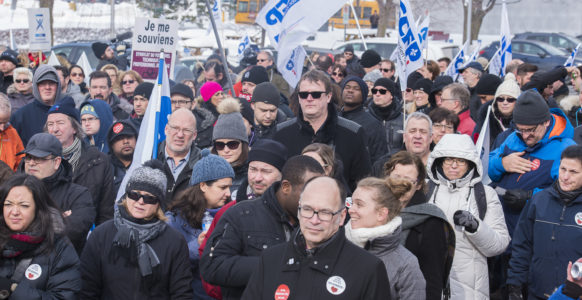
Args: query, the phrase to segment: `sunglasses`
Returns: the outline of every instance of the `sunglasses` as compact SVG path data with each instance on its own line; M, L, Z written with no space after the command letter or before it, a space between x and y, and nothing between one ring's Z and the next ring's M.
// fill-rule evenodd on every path
M384 95L389 91L385 89L378 89L372 88L371 90L373 95L374 94L375 94L379 92L382 95Z
M17 83L29 83L30 80L28 79L15 79L14 81Z
M412 92L412 88L406 88L406 90L404 90L408 93Z
M315 91L313 92L298 92L298 94L299 98L303 99L307 99L309 95L311 95L313 99L317 99L321 98L322 94L324 94L327 92L319 91Z
M128 84L132 84L136 81L132 80L127 80L125 81L126 80L122 81L122 83L123 85Z
M384 68L380 68L381 72L387 73L388 72L392 71L392 69Z
M224 143L225 142L220 142L216 141L218 142L214 142L214 146L216 150L220 151L224 150L225 146L227 147L231 150L235 150L239 147L240 143L240 141L231 141Z
M82 73L71 73L70 76L73 77L84 77L84 74Z
M516 98L510 97L505 98L503 97L497 97L496 100L496 102L503 102L514 103L516 100Z
M142 198L144 203L153 205L158 203L159 201L157 197L155 196L146 195L140 194L134 191L130 191L128 192L127 193L127 197L132 200L137 201L139 201L140 198Z
M332 75L335 76L343 76L341 77L345 76L341 73L337 72L332 72Z

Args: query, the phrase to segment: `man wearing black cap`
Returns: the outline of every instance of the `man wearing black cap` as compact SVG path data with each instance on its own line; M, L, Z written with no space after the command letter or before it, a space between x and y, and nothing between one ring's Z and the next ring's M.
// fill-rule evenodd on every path
M113 123L108 132L107 137L110 151L109 155L113 169L114 190L117 191L124 177L132 162L138 134L138 129L135 128L130 120L122 120Z
M86 187L73 183L73 172L71 166L66 160L62 158L62 146L58 139L52 135L47 133L38 133L31 138L25 150L20 153L25 153L24 162L20 167L19 171L36 177L44 182L51 198L59 208L66 221L67 235L75 247L76 250L79 255L86 241L87 234L93 223L95 218L95 211L91 195Z
M349 76L343 81L342 88L342 93L344 105L340 112L340 116L361 125L365 133L367 145L370 155L372 164L380 157L388 151L387 146L386 137L382 123L371 115L371 114L364 110L364 101L368 94L368 86L362 79L356 76Z
M274 183L281 180L281 171L287 159L287 148L280 143L269 139L265 139L256 142L249 152L249 162L247 178L242 182L238 190L232 193L233 197L238 202L259 197Z
M478 111L480 100L476 92L475 93L475 88L484 71L484 70L481 64L475 61L473 61L458 70L462 77L464 82L469 89L471 97L470 100L470 115L473 120L476 120L478 117Z
M493 100L496 91L498 87L503 81L497 76L492 74L483 74L476 85L474 90L479 100L470 103L471 116L474 121L478 121L479 115L478 113L483 104L487 103L489 101ZM476 110L477 112L476 116L473 116L473 112Z
M116 66L119 70L124 71L127 69L128 63L127 58L120 56L115 56L115 53L112 48L108 45L104 43L100 42L96 42L92 44L92 49L96 57L100 59L99 63L96 68L96 70L100 70L104 66L108 64L112 64Z
M2 77L0 81L0 92L5 93L7 92L7 88L13 83L13 72L16 67L20 65L17 58L18 54L17 52L9 48L7 48L0 56L0 73Z
M433 83L430 93L435 102L435 107L441 107L442 105L442 89L449 84L453 83L453 79L449 76L445 75L441 75L436 77Z
M361 58L360 60L360 64L363 68L366 74L372 71L380 68L380 63L382 59L380 55L374 50L370 49L368 49L363 53Z
M248 143L252 145L257 141L264 138L270 139L274 137L276 130L277 123L282 122L286 120L286 115L278 110L280 102L280 94L276 87L271 82L264 82L257 85L252 94L251 107L253 111L254 120L252 128L252 140Z
M173 86L170 91L171 99L172 113L179 108L185 108L191 110L196 119L197 135L195 141L195 145L201 149L211 146L212 142L212 135L213 129L216 119L211 111L198 104L194 98L194 94L191 88L190 88L184 84L179 83Z
M403 128L402 101L395 96L398 86L391 80L387 78L381 78L376 81L372 89L373 101L369 104L368 109L369 113L383 124L387 141L388 153L392 153L401 150L403 146L403 136L402 132Z
M258 84L265 82L269 82L269 78L266 69L260 66L255 66L250 69L246 71L243 75L241 79L242 87L241 94L240 92L239 97L248 101L249 102L251 101L252 95L255 88Z
M47 118L47 113L51 106L61 99L61 87L57 72L54 67L47 65L40 65L33 76L33 82L32 87L35 100L24 106L13 114L11 118L11 123L18 132L22 140L23 144L27 144L29 139L35 134L42 132Z
M128 120L130 121L135 128L139 131L140 126L146 111L153 88L154 84L150 82L144 82L139 84L134 91L133 96L133 106L134 114L132 114Z

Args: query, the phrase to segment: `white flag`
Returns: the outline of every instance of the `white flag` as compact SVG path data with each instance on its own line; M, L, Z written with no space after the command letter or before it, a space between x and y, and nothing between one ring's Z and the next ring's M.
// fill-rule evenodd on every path
M212 14L213 18L215 21L216 27L219 28L222 26L221 7L221 0L215 0L213 5L211 9ZM208 35L212 29L212 28L211 24L207 29L206 35Z
M581 44L579 43L573 50L571 54L568 58L564 64L565 67L568 67L573 66L576 56L578 49L579 48Z
M305 58L307 54L303 47L299 44L292 52L290 56L286 59L282 65L277 65L278 69L281 73L283 77L289 84L293 88L296 86L300 79L302 74Z
M423 21L418 28L419 32L419 38L421 46L419 47L422 49L426 49L428 44L427 42L428 34L430 19L430 13Z
M237 50L237 54L239 58L242 58L244 54L244 52L250 45L250 39L248 35L249 34L246 34L239 40Z
M501 64L500 70L498 76L502 78L505 74L505 69L506 67L512 59L511 39L510 30L507 11L506 3L504 1L502 4L501 27L500 50L500 54L499 52Z
M419 37L411 7L408 0L400 0L400 8L398 26L399 35L398 40L397 70L399 75L402 91L406 90L406 82L409 74L410 74L423 66L422 52L420 46Z
M491 182L491 181L488 175L488 162L490 150L490 134L489 121L491 110L491 104L487 110L487 115L480 132L476 143L476 147L479 153L481 159L483 172L482 177L482 183L487 184Z
M488 69L489 73L490 74L494 75L499 76L499 75L501 71L501 64L500 49L498 49L493 56L490 61Z
M54 51L51 51L50 57L49 58L47 64L51 66L61 65L57 57L57 56ZM40 60L42 60L41 58Z
M77 66L78 64L83 70L84 74L86 74L85 77L84 81L88 87L89 85L90 78L91 77L87 76L93 72L93 68L91 66L87 57L86 53L83 51L80 57L77 62Z
M467 63L474 61L478 58L481 46L481 41L478 41L478 42L475 48L471 54L469 58Z
M447 69L445 70L444 75L451 76L454 80L460 69L461 68L465 65L465 56L467 53L469 49L470 43L470 41L466 41L464 45L463 46L449 65Z

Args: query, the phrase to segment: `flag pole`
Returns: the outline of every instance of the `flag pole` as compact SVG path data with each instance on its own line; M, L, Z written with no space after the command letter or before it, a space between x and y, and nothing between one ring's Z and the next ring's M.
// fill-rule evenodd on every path
M234 98L236 95L233 86L232 80L229 74L228 68L228 64L226 60L226 55L223 48L220 40L220 36L218 34L217 27L214 18L212 14L212 11L209 0L205 0L209 15L213 29L214 34L216 39L219 50L221 54L222 62L225 69L225 75L227 78L230 87L229 88Z
M368 50L367 45L366 43L360 26L358 17L354 7L352 3L352 0L350 0L349 3L352 10L357 27L364 46L365 50Z

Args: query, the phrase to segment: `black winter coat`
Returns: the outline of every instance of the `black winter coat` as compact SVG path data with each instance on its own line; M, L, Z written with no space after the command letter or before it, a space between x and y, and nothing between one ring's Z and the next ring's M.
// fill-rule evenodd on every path
M322 143L327 144L334 148L336 154L342 160L344 168L344 178L346 179L351 190L354 190L358 181L371 174L371 162L369 153L367 149L364 130L361 126L354 122L338 116L333 104L331 102L328 106L328 115L327 119L319 130L315 132L309 123L304 120L302 112L300 109L297 117L277 125L277 132L274 139L287 147L289 157L300 154L304 147L312 143Z
M112 218L113 218L113 207L117 191L114 190L113 169L107 155L101 152L95 147L83 142L81 155L78 164L73 173L73 182L87 188L91 194L96 211L95 224L98 225Z
M111 162L113 173L114 191L118 191L121 184L128 169L125 166L114 154L110 153L109 156Z
M208 147L212 146L212 141L213 127L215 123L216 119L212 113L208 110L202 107L197 107L192 111L196 119L197 131L197 135L195 141L196 146L200 149L208 148Z
M295 216L290 216L281 208L276 197L276 191L280 188L280 183L276 182L259 198L238 203L223 214L207 242L200 263L200 269L203 279L209 283L221 286L222 295L224 300L233 299L239 299L249 279L259 260L259 255L266 249L289 240L294 227L288 220L292 217L297 225L297 220Z
M39 278L28 280L25 275L19 282L17 287L11 295L9 299L14 300L27 300L78 299L78 294L81 289L81 278L79 268L79 258L73 246L65 236L56 235L54 243L54 248L49 252L35 255L29 265L29 268L34 265L38 266L40 270L40 274ZM12 259L0 259L0 277L10 278L20 260Z
M148 242L149 246L153 248L160 262L159 266L153 269L153 275L142 278L138 264L129 261L126 257L112 255L113 246L113 240L117 232L114 221L110 220L96 228L90 236L81 256L81 270L82 284L81 299L104 299L111 300L118 299L123 300L136 299L176 299L193 300L193 294L191 285L192 275L188 254L188 248L183 236L168 225L158 237Z
M402 112L402 105L399 99L394 98L392 104L385 108L378 107L372 101L368 107L368 112L374 117L381 122L385 130L387 145L387 152L383 153L383 154L401 150L403 147L403 124L404 122Z
M365 110L362 104L357 108L350 111L345 111L344 109L340 112L340 116L359 124L362 128L366 137L366 142L372 163L388 151L386 137L382 123Z
M312 254L308 254L300 230L295 231L293 240L264 251L241 299L271 299L285 288L289 292L287 300L306 299L316 299L320 300L331 299L367 300L372 299L391 299L390 288L385 265L381 260L365 250L353 244L346 239L344 230L341 226L334 236Z
M251 136L249 140L249 146L251 146L256 142L261 139L273 139L275 135L278 123L281 123L287 120L287 116L281 110L277 110L277 117L270 126L264 126L260 124L253 124Z
M167 180L166 201L169 205L172 201L174 196L178 194L181 191L189 187L189 182L192 174L192 170L197 161L201 158L201 153L200 149L196 147L195 143L193 141L190 151L190 155L189 160L186 165L175 181L171 170L168 165L165 154L166 141L164 141L158 145L158 153L157 158L163 163L164 167L164 173L166 174Z
M11 116L10 122L17 131L25 147L28 143L28 141L34 134L42 132L47 119L48 110L52 107L38 100L33 100L32 102L22 107Z

